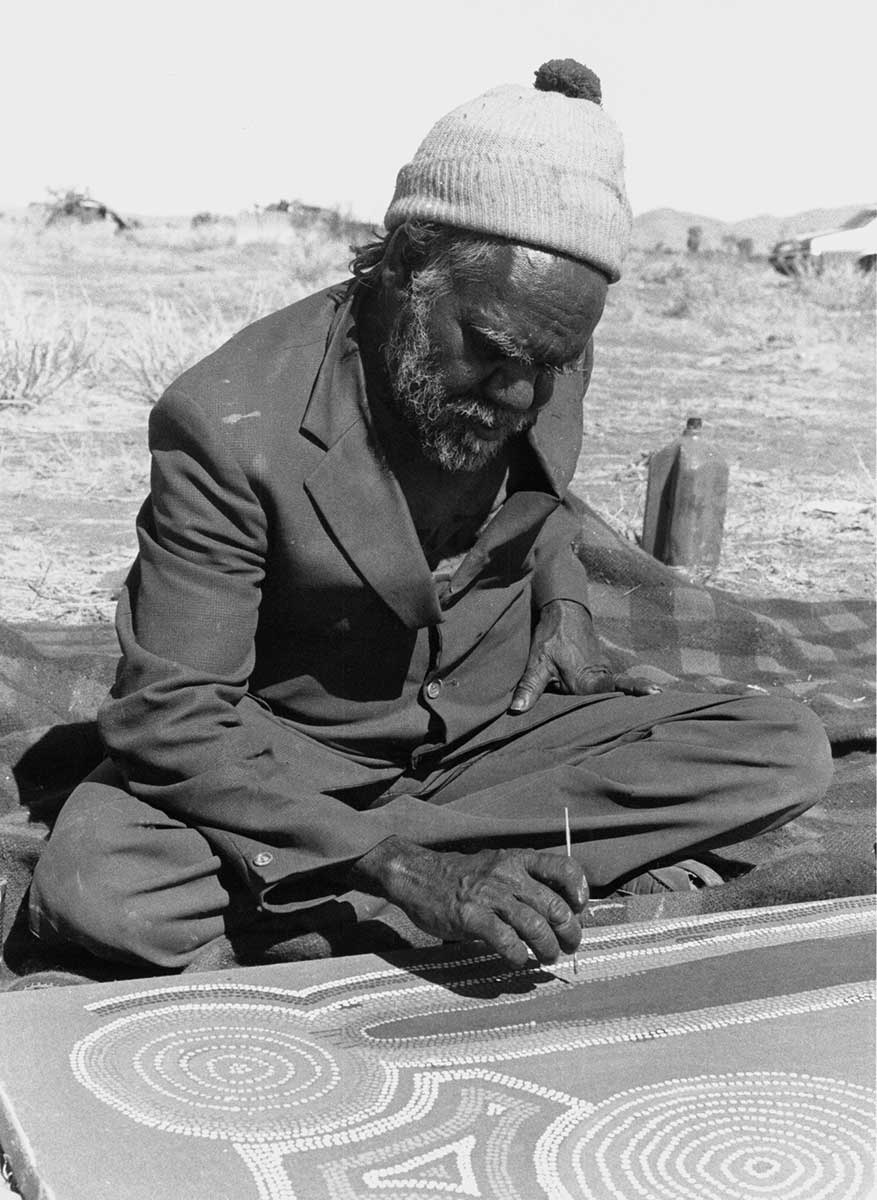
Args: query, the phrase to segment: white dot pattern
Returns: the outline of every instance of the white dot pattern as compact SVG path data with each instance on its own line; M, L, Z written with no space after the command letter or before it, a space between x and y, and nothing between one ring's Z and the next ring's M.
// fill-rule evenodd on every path
M116 1019L79 1041L70 1060L75 1077L94 1095L138 1123L187 1136L237 1141L261 1141L318 1128L322 1117L335 1125L385 1103L382 1072L365 1074L362 1061L339 1046L329 1050L299 1033L292 1010L276 1004L195 1002L136 1011ZM359 1093L355 1104L349 1093L351 1087ZM343 1072L345 1092L337 1095ZM331 1106L331 1121L325 1110Z
M867 1089L833 1078L767 1071L677 1078L626 1090L596 1101L583 1071L558 1078L559 1088L525 1079L528 1060L545 1054L585 1055L616 1044L630 1054L638 1043L663 1042L671 1058L674 1039L738 1030L873 1003L874 987L867 979L700 1008L589 1017L588 991L613 978L635 975L645 988L651 971L819 936L825 941L870 930L873 915L857 901L800 907L795 921L764 914L719 914L707 921L669 923L666 929L612 928L591 935L575 981L563 967L556 975L535 966L514 973L490 955L466 955L422 966L417 975L394 968L373 970L296 989L233 981L173 983L92 1002L85 1010L96 1026L76 1043L69 1058L75 1078L96 1098L133 1122L173 1135L230 1143L250 1174L258 1200L359 1200L364 1196L479 1195L494 1200L792 1200L863 1200L872 1181L873 1096ZM570 996L570 984L581 992L581 1016L530 1021L526 1006L541 994ZM479 1015L499 999L503 1020L483 1020Z
M562 1143L543 1147L545 1177L564 1175L565 1159L571 1166L581 1197L596 1200L788 1200L863 1200L872 1161L875 1117L873 1095L866 1089L831 1079L777 1072L764 1072L676 1079L614 1095L563 1137Z

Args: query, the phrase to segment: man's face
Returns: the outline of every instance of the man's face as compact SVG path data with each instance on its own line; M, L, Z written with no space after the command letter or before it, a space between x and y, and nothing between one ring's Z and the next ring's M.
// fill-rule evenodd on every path
M443 269L439 277L429 268L412 276L391 320L387 346L387 365L395 405L414 431L426 457L448 471L473 471L487 463L509 437L530 427L551 398L555 375L577 365L601 316L607 288L605 276L588 265L541 251L512 245L500 247L479 272L477 282L455 280Z

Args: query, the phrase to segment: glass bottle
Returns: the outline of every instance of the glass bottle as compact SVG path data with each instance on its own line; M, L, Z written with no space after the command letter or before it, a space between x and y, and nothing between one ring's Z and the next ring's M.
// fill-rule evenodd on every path
M681 437L650 456L642 544L646 551L670 566L681 568L692 576L706 576L717 567L720 556L726 505L729 469L727 462L709 438L703 435L701 417L689 417Z

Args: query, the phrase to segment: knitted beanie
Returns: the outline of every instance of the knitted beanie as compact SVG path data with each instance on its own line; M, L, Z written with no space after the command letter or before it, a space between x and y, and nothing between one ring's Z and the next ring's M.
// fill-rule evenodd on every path
M537 72L534 88L503 84L453 110L434 125L410 161L398 172L395 193L383 223L389 232L407 220L428 221L493 235L563 253L598 267L614 282L619 278L630 235L631 213L624 186L622 135L601 106L600 80L587 68L570 59L546 62Z

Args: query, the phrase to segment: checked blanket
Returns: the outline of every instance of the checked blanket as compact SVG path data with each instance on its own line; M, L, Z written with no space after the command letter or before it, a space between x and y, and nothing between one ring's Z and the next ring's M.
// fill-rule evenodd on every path
M690 583L617 535L594 511L583 505L583 523L577 551L588 572L595 623L615 670L633 670L666 688L744 693L752 691L791 696L809 705L824 721L837 758L835 782L825 802L790 826L733 850L749 862L761 862L801 847L828 846L863 856L873 849L873 779L875 720L874 649L874 602L867 600L810 603L781 599L750 599ZM92 718L113 677L117 652L114 633L108 626L73 627L36 625L13 627L0 622L0 875L9 878L8 930L51 822L68 792L103 756Z
M24 1200L216 1200L414 1200L435 1195L504 1200L783 1200L867 1200L874 1185L874 910L867 898L845 899L586 931L576 962L513 970L475 944L387 957L366 955L187 976L17 992L0 997L0 1144Z
M793 697L807 703L823 719L835 749L873 749L875 733L874 638L876 609L871 599L812 603L780 598L757 600L690 583L641 550L620 538L594 511L586 508L578 553L588 572L590 597L597 630L618 669L634 670L662 686L714 692L770 692Z

